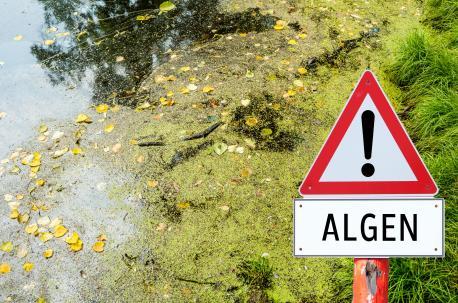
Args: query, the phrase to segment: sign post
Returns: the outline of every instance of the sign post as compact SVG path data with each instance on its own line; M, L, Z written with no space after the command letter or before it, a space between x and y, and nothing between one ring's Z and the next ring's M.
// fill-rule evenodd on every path
M433 198L438 189L407 133L371 71L365 71L306 176L299 189L302 198L294 200L294 256L299 257L354 257L353 303L388 303L389 257L444 257L444 200Z

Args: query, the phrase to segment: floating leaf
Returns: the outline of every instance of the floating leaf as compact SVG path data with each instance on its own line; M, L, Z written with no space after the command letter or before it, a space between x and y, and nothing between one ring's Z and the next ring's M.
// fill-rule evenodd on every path
M222 155L228 148L227 144L226 144L222 142L218 143L215 143L213 146L213 148L216 154L218 155Z
M246 177L244 178L251 176L253 172L252 171L250 168L245 168L243 169L242 169L241 173L240 173L242 177Z
M0 246L0 250L1 250L8 253L12 251L13 247L13 246L12 242L8 241L9 242L3 242Z
M30 224L25 227L25 229L26 233L30 234L34 234L38 229L38 225L36 224Z
M54 44L55 42L55 40L49 39L46 40L45 41L44 39L43 44L48 46Z
M113 130L115 126L113 124L109 124L105 126L104 131L106 133L111 133Z
M102 104L97 105L96 108L95 107L97 113L106 113L108 111L109 107L107 104L102 103Z
M39 126L39 132L42 133L46 132L48 129L48 127L46 125L42 124Z
M184 202L180 202L176 204L177 208L182 209L186 209L190 207L190 203L186 201Z
M23 264L23 267L24 271L29 272L34 268L34 264L30 262L27 262Z
M157 187L158 183L158 181L156 180L148 180L147 183L148 187L153 188Z
M255 117L248 117L247 119L246 117L245 124L251 127L253 127L258 123L258 119Z
M11 270L11 266L7 263L0 263L0 274L5 274L10 272Z
M68 229L65 226L61 225L57 225L56 227L55 225L54 232L54 236L57 238L59 238L63 236L67 233Z
M210 93L214 91L214 87L210 86L204 86L202 90L202 92L206 93Z
M268 128L263 128L261 131L261 135L265 137L270 136L272 133L272 129Z
M53 255L53 250L51 249L47 249L43 252L43 256L47 259L52 257Z
M307 74L307 70L303 67L300 67L297 69L298 73L302 75Z
M73 232L71 236L67 237L65 240L66 243L70 244L74 244L78 242L79 238L79 236L77 232Z
M166 1L162 3L161 3L159 7L160 12L159 14L165 13L170 11L176 8L175 4L170 1Z
M100 253L104 251L105 242L99 241L98 241L93 244L92 249L96 252Z
M39 238L41 241L45 243L46 242L50 240L54 237L52 233L48 232L42 232L44 233L40 233Z
M76 119L75 122L78 123L92 123L92 121L90 117L85 114L79 114Z
M83 248L83 244L82 240L78 239L76 243L70 245L70 249L75 252L79 251Z
M78 147L76 147L71 150L73 155L78 155L82 153L83 153L82 149Z

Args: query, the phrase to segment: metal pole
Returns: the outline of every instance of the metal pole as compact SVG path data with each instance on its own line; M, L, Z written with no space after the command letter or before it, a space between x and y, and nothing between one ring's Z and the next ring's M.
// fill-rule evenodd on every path
M389 269L389 258L377 259L369 259L355 258L354 261L353 302L354 303L388 303L388 291Z

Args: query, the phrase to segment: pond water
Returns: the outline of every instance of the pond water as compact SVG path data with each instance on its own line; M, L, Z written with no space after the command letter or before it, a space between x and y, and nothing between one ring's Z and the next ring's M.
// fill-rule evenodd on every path
M47 0L0 0L0 112L7 113L0 121L0 158L5 157L8 151L22 143L36 133L39 123L51 120L67 120L93 103L118 103L132 105L132 99L140 82L156 67L167 59L171 50L183 50L197 40L212 39L222 34L236 32L261 31L271 27L275 21L274 17L264 15L254 9L232 14L223 13L218 10L219 0L187 0L175 1L176 9L163 14L158 14L158 9L163 0L114 1L110 0L87 1L83 0L55 1Z

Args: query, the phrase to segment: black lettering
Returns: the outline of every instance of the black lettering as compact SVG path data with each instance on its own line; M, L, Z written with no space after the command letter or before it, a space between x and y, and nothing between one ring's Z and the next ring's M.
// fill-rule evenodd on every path
M395 214L383 214L383 241L393 241L397 240L393 237L387 237L387 229L393 229L394 227L394 225L387 225L387 218L394 218L395 216Z
M356 237L352 237L348 236L348 214L344 214L344 241L355 241L357 240Z
M375 219L375 215L371 213L364 215L361 222L361 232L362 236L365 241L376 241L377 239L377 227L375 226L369 226L369 230L372 230L372 235L368 237L365 231L365 223L367 218L370 218Z
M325 241L326 241L327 235L334 235L336 241L339 241L336 225L333 214L328 214L325 226L325 229L324 234L322 240ZM331 223L332 227L332 232L329 231L329 227Z
M417 241L417 214L414 214L413 217L413 231L409 223L405 214L401 214L400 223L401 221L401 232L400 237L401 235L401 241L404 241L404 226L406 226L410 235L410 236L413 241Z

